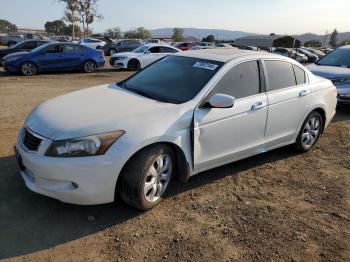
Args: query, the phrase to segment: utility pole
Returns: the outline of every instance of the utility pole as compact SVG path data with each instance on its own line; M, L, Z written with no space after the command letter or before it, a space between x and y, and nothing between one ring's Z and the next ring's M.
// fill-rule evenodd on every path
M327 38L328 34L328 30L327 29L325 36L324 43L324 47L326 47Z

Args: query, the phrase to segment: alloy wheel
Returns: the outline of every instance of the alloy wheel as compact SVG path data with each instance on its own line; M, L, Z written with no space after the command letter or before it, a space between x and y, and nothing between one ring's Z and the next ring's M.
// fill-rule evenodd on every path
M146 180L144 184L144 196L147 201L152 203L157 201L162 195L165 191L169 183L172 173L172 160L170 156L166 154L158 156L152 164L146 176Z
M24 75L29 76L35 75L37 71L37 69L35 65L31 63L25 63L21 66L21 70Z
M318 137L320 133L321 129L321 123L319 118L315 116L314 116L310 118L304 127L301 139L303 141L301 141L304 148L308 149L309 148L314 144Z
M90 61L89 61L87 62L86 62L84 66L85 72L86 72L90 73L95 72L96 68L96 64L94 62Z

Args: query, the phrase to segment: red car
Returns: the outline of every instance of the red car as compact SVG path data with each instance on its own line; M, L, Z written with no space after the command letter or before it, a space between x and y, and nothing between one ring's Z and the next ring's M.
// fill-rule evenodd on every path
M175 45L175 47L183 51L187 51L188 50L194 46L195 46L195 43L189 42L181 42L183 43L179 43Z

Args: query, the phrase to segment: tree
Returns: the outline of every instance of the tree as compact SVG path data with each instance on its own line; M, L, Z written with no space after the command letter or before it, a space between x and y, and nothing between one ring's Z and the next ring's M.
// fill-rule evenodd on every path
M183 35L184 31L182 28L174 28L173 30L172 41L177 42L183 41L184 37Z
M110 28L106 30L105 34L109 36L111 38L116 39L120 39L121 37L121 31L119 27L115 27L117 28Z
M61 20L55 20L51 22L50 21L46 22L44 26L46 31L49 35L61 35L63 34L63 30L66 26L66 24Z
M201 40L203 41L201 42L208 42L212 43L215 42L215 38L214 35L209 35Z
M334 29L333 33L331 34L329 43L332 48L336 48L337 47L337 43L338 39L337 40L338 33L337 29Z
M3 33L8 33L17 32L17 26L14 24L13 24L6 20L0 19L0 32Z
M73 26L71 23L70 25L65 27L62 32L63 32L63 35L70 36L72 36L72 38L77 37L82 37L83 33L82 35L82 31L81 29L78 25L74 25L74 29L72 28ZM73 35L74 32L74 37Z
M306 41L304 44L305 47L321 47L322 45L322 43L318 40L309 40L311 41Z
M84 38L88 32L89 34L89 25L93 23L97 18L97 20L101 20L103 19L102 15L99 14L97 10L97 4L98 0L77 0L78 2L78 12L80 16L80 21L82 22L83 26Z
M151 33L146 29L144 27L140 27L135 30L131 30L125 33L124 36L125 38L132 39L147 39L151 37Z
M59 0L59 2L63 2L65 5L64 15L63 19L71 24L70 29L71 27L72 33L68 35L72 35L73 38L75 38L75 30L76 28L75 23L79 21L78 12L79 9L78 0Z

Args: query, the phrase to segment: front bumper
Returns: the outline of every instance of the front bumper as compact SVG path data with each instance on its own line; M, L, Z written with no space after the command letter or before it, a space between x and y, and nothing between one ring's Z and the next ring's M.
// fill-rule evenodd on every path
M345 85L337 86L337 100L339 104L350 104L350 83L349 85Z
M44 139L39 148L38 152L33 152L29 151L22 142L19 135L16 146L16 155L20 158L19 163L21 175L27 187L34 192L54 198L67 203L83 205L89 205L109 203L114 201L114 197L117 178L122 166L122 159L105 155L101 156L72 158L56 158L44 156L43 152L45 151L51 142Z
M126 59L122 60L116 60L115 58L111 59L113 58L110 58L109 62L111 66L112 66L117 69L127 69L127 61Z

